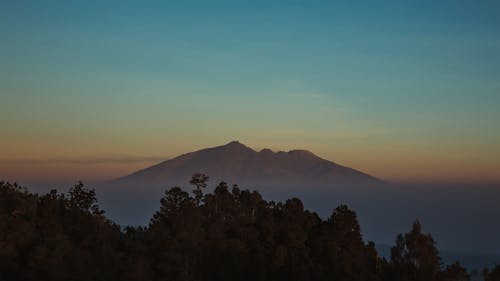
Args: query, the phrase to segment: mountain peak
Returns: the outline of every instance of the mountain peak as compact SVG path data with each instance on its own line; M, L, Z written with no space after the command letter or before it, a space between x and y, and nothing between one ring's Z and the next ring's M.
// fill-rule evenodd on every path
M220 148L232 150L240 150L256 152L253 149L243 144L236 140L230 142L225 145L218 147Z
M220 146L200 150L182 155L124 177L125 180L145 184L163 184L167 183L178 184L183 182L196 172L202 172L207 174L216 181L236 182L244 184L283 184L288 183L309 185L314 184L330 185L348 183L368 183L378 182L379 180L371 176L350 168L342 166L317 156L308 150L293 150L286 152L282 151L274 152L269 149L263 149L258 152L236 140Z
M234 140L230 142L225 145L226 146L245 146L237 140Z

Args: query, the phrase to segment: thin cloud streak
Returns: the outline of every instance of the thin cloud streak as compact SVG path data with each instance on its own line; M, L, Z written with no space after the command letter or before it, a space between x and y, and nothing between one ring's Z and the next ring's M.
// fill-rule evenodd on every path
M168 157L139 156L124 156L122 157L108 157L86 158L77 159L75 158L61 158L39 159L0 159L0 164L31 164L35 165L40 164L72 164L91 165L98 164L135 163L158 162L164 161L168 159Z

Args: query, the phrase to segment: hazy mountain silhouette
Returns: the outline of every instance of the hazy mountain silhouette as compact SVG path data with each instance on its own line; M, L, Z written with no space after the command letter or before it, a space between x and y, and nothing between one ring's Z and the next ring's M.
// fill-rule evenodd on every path
M194 172L203 172L210 176L209 185L203 192L210 192L222 179L230 184L236 183L242 188L256 190L269 200L284 201L292 197L301 198L305 207L316 212L323 218L328 217L337 205L346 204L357 210L358 216L366 239L389 245L394 241L394 234L399 233L407 227L408 223L417 219L425 223L426 229L431 232L438 242L439 247L449 253L465 253L460 255L450 254L449 259L455 258L467 266L473 266L494 260L484 253L500 254L500 244L497 238L500 232L498 200L500 193L500 186L415 184L380 183L381 181L369 175L318 157L309 151L295 150L288 152L274 152L268 149L256 151L238 142L232 142L225 145L201 150L183 155L160 163L111 182L103 183L96 190L102 207L106 210L109 218L123 225L147 225L150 218L158 208L159 203L167 188L177 185L189 192L193 191L188 182Z
M201 172L210 176L212 183L223 181L248 185L263 184L284 184L288 183L314 185L361 184L381 183L379 179L351 168L339 165L335 163L321 158L306 150L294 150L286 152L274 152L269 149L264 149L258 152L235 140L225 145L201 150L182 155L115 180L114 183L131 185L143 185L154 186L168 184L185 184L194 172Z

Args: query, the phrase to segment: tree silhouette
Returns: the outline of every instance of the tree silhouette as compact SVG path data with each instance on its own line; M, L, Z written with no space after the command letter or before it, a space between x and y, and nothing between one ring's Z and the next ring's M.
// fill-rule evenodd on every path
M487 269L485 269L483 273L485 281L500 281L500 265L496 265L491 271Z
M391 263L394 268L395 278L398 280L402 280L429 281L438 280L438 276L441 266L441 259L439 256L435 241L430 234L423 234L421 231L421 225L419 221L416 221L413 225L411 231L403 235L399 234L396 240L396 246L391 249Z
M105 218L98 206L94 190L86 188L80 181L66 195L53 190L44 195L32 194L14 184L0 182L0 280L169 280L202 281L246 280L378 281L457 281L470 280L470 274L457 262L442 269L435 241L429 234L423 234L419 221L415 222L408 233L398 235L389 261L379 257L373 242L364 243L356 213L345 205L338 206L326 220L305 209L301 199L292 198L282 202L265 201L258 192L233 186L231 190L226 182L219 183L212 193L202 194L201 189L207 186L208 175L198 174L189 182L196 187L192 195L178 187L168 188L160 202L160 207L146 227L120 227ZM482 272L486 281L499 281L500 266Z
M456 262L452 264L447 266L445 270L441 272L439 279L439 280L444 281L470 281L471 277L470 275L465 268L460 265L460 263Z
M82 211L100 215L104 214L104 211L100 210L97 201L96 195L94 190L85 188L83 183L80 181L72 187L71 187L68 193L69 197L69 206L80 209Z
M190 179L190 184L194 186L196 190L193 190L193 194L195 195L195 198L197 206L199 206L203 197L203 195L202 188L206 188L207 187L207 183L210 177L202 173L195 173L194 175L193 173L191 180Z

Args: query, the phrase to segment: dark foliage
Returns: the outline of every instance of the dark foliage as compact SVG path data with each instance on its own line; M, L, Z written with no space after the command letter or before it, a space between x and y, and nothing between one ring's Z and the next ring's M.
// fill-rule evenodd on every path
M160 208L147 227L120 227L107 219L98 207L95 192L78 183L65 195L53 191L44 195L31 194L17 185L0 182L0 280L221 280L337 280L341 281L424 280L429 281L470 280L470 274L457 263L443 267L433 238L428 234L421 233L420 222L415 222L410 232L398 236L389 261L378 256L373 242L364 242L355 212L344 205L335 208L329 218L322 220L317 214L304 209L302 202L295 197L283 203L267 202L255 191L241 190L235 185L230 189L224 181L216 187L213 193L203 194L201 189L207 186L208 177L197 173L190 182L194 187L193 196L178 187L169 188L160 202ZM484 271L485 280L499 280L500 266Z
M483 271L485 281L500 281L500 265L496 265L492 270L486 269Z

